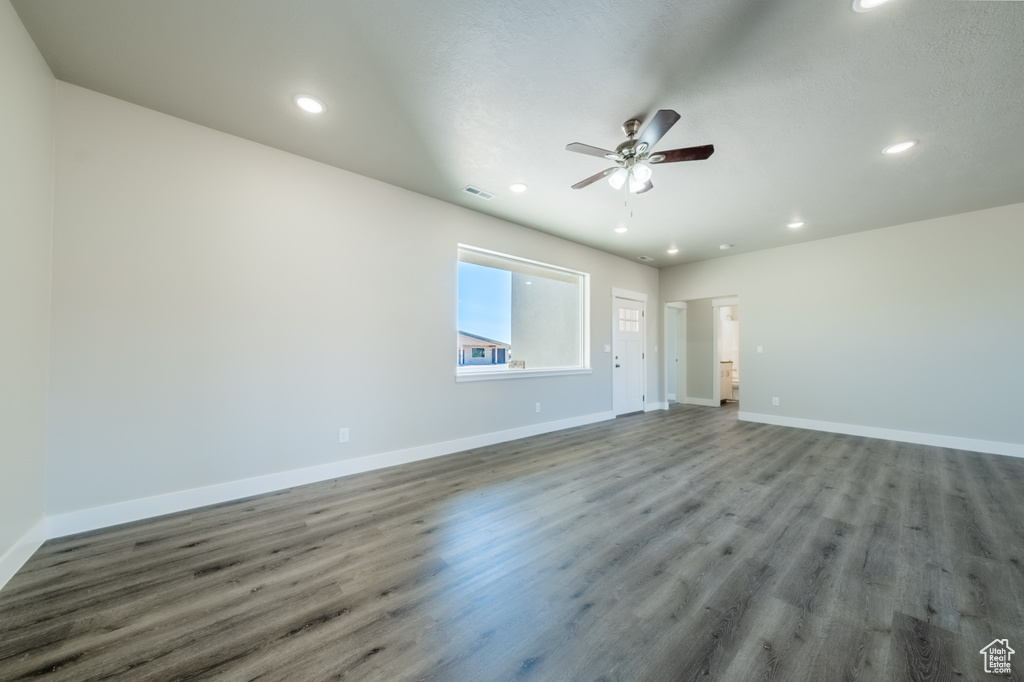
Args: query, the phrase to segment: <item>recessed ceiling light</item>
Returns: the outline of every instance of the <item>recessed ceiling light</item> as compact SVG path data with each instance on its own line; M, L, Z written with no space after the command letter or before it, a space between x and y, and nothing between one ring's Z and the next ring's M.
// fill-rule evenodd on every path
M628 231L628 227L624 226L618 226L613 230L617 233L624 233Z
M525 192L528 188L527 184L519 183L515 183L509 186L510 191L516 193L520 193Z
M787 225L788 228L795 229L802 227L805 223L801 221L796 221L788 224Z
M915 146L919 142L916 140L910 140L898 143L889 146L883 149L881 153L889 155L901 153Z
M326 108L323 102L317 98L310 95L306 95L298 95L294 98L295 104L308 113L316 114L323 113Z
M672 247L667 250L667 253L673 255L678 253L679 249L675 247Z
M735 245L731 244L720 244L719 246L720 250L727 250L731 249Z
M525 284L527 285L531 285L532 283L532 281L526 281Z
M890 0L854 0L853 5L854 11L861 12L865 12L873 10Z

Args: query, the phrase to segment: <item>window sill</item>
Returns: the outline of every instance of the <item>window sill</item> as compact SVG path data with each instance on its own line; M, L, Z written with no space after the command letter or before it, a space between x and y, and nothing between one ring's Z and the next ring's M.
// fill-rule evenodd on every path
M456 382L468 382L537 377L558 376L592 374L592 368L552 368L548 369L518 370L503 370L488 372L468 372L456 374Z

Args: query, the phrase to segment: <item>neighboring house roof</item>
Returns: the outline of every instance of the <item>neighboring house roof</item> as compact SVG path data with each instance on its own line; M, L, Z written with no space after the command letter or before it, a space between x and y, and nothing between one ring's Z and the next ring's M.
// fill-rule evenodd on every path
M473 341L477 341L496 346L506 348L511 348L510 344L469 333L459 330L458 333L461 337L466 337L468 341L463 343L460 339L460 345L470 345Z

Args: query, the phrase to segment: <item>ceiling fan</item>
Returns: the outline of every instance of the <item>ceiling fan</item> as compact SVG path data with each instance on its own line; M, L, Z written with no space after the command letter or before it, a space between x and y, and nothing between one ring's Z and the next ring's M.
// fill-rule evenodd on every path
M681 116L673 110L659 110L641 133L637 135L641 122L636 118L625 122L622 128L628 139L611 151L580 143L572 143L566 146L566 150L605 158L615 162L616 166L609 168L572 185L572 189L580 189L606 177L613 188L619 190L628 182L629 192L642 193L653 189L651 164L671 163L683 161L704 160L713 154L715 147L711 144L654 153L653 148Z

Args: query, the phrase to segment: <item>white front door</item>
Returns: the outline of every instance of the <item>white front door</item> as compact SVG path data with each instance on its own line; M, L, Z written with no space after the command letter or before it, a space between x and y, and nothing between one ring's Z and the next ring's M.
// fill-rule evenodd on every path
M644 410L645 403L644 360L645 318L645 304L640 301L615 297L613 301L613 379L614 413L618 415Z

